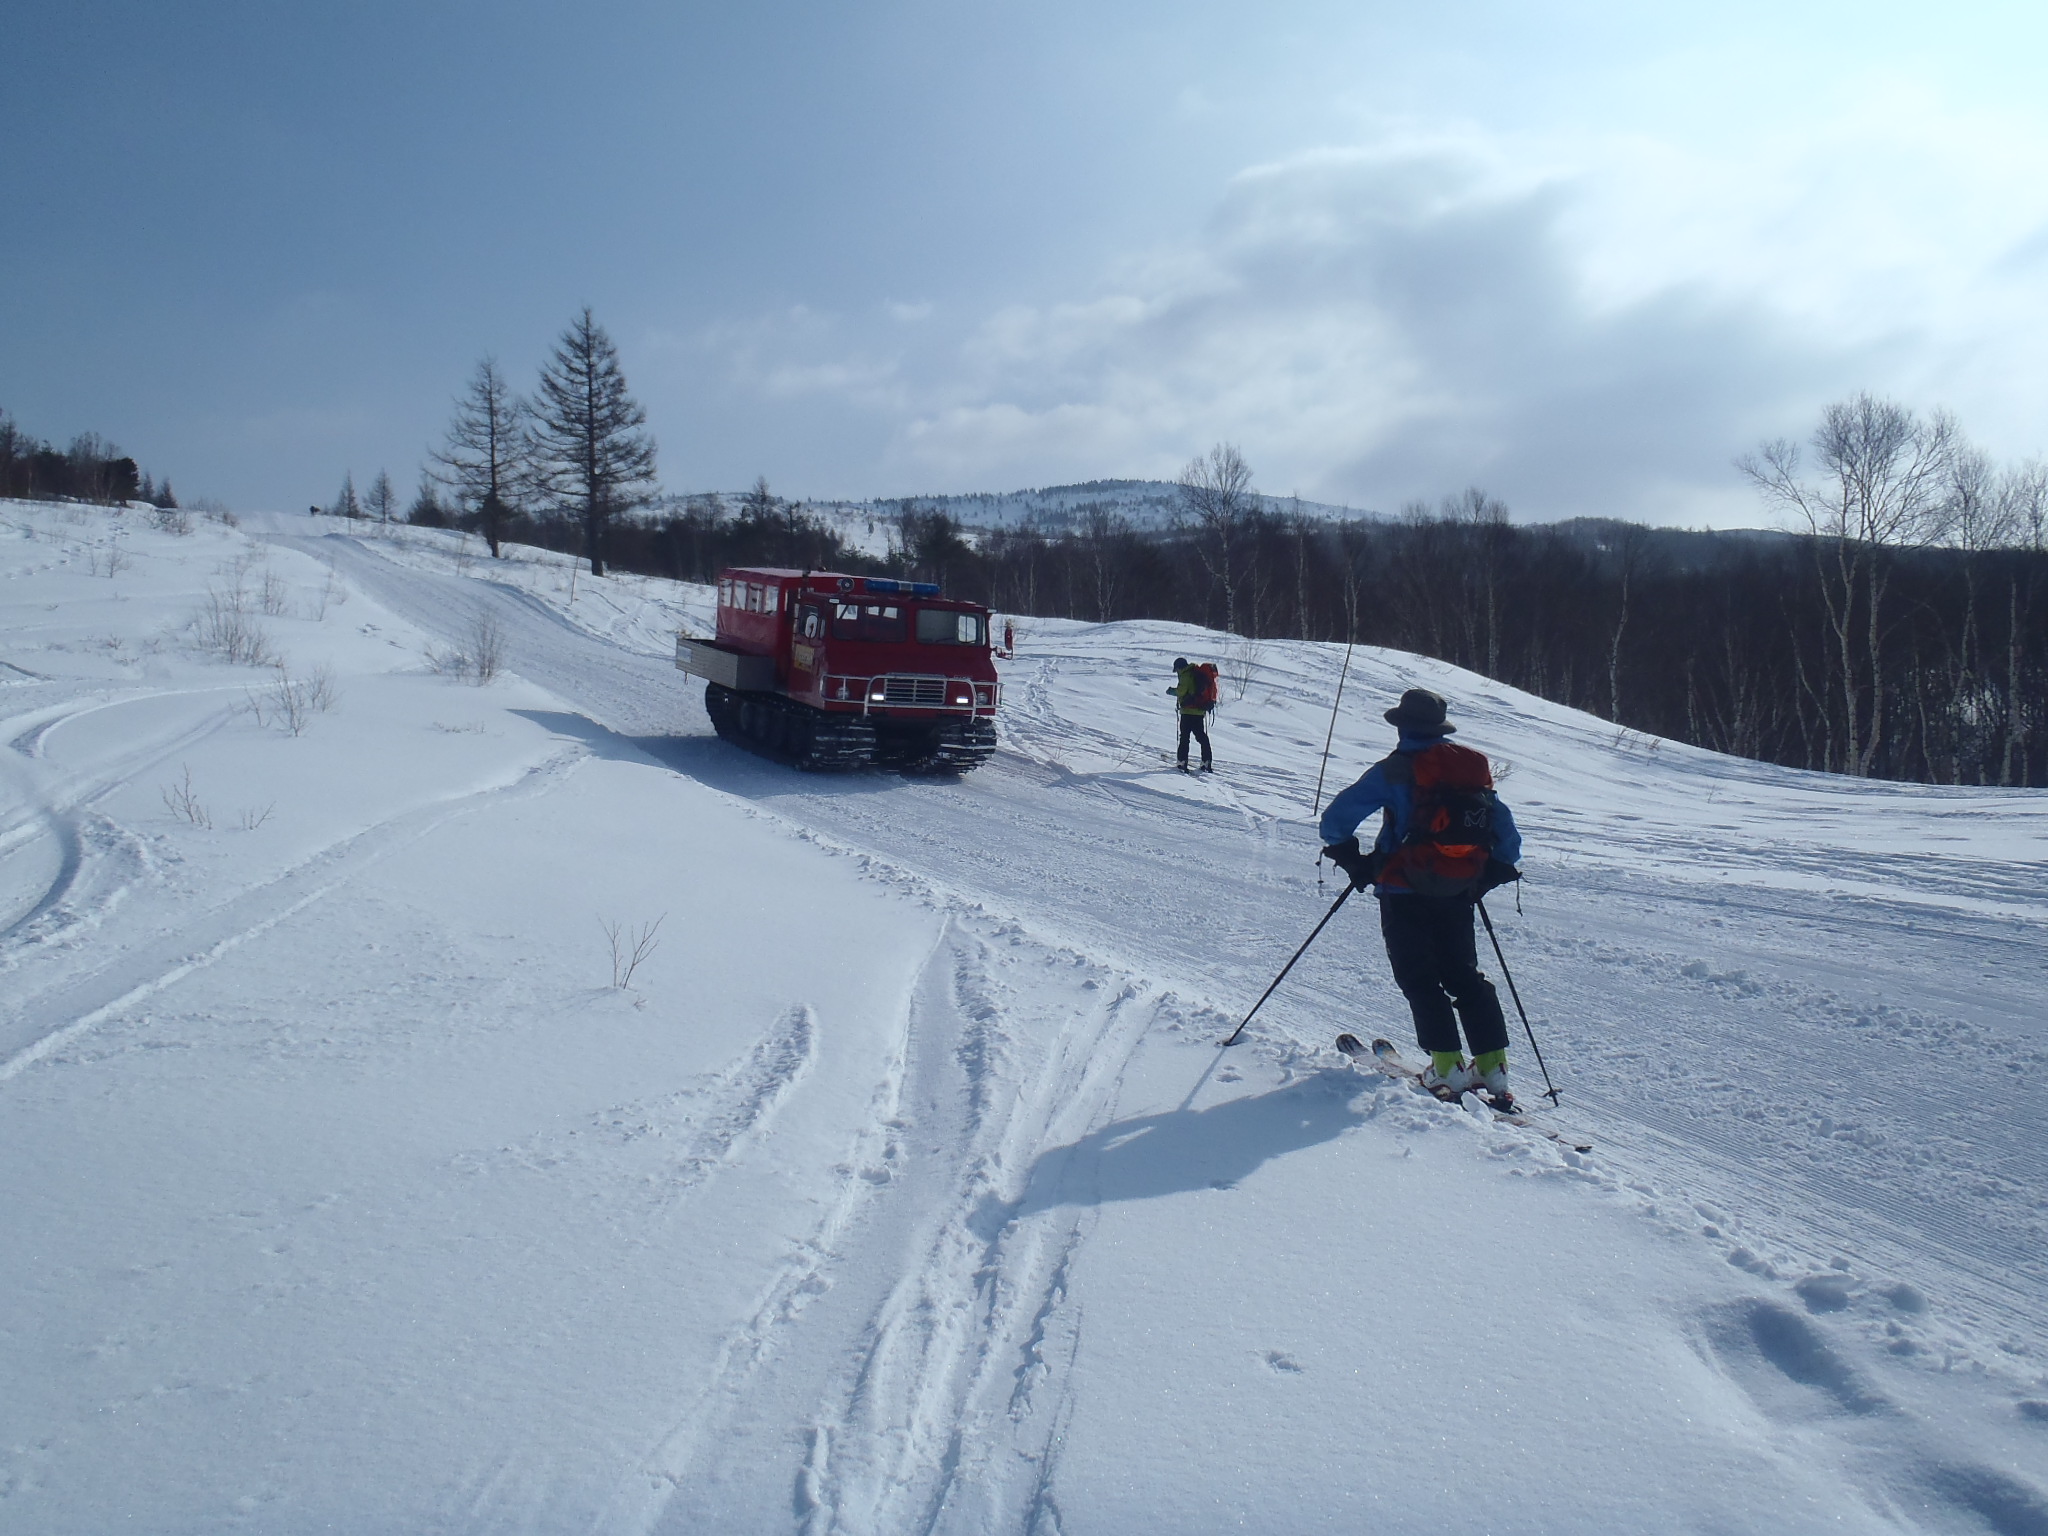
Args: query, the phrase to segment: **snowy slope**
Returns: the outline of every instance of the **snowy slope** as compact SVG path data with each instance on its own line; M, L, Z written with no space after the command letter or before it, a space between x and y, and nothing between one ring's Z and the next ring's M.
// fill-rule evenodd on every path
M1384 748L1378 709L1411 680L1450 694L1466 738L1498 758L1531 848L1524 911L1494 914L1588 1159L1361 1074L1328 1048L1337 1027L1405 1033L1367 911L1344 913L1235 1051L1213 1046L1336 895L1316 885L1308 810L1342 649L1278 643L1218 657L1245 680L1218 720L1215 781L1171 774L1165 661L1218 640L1177 626L1025 623L996 762L956 784L797 776L718 744L669 656L675 625L705 628L705 593L632 578L594 581L539 551L492 564L450 534L370 538L309 518L165 535L106 513L7 505L0 532L3 764L0 1127L8 1180L0 1508L23 1529L954 1531L2048 1530L2048 1321L2043 1162L2025 1077L2040 1078L2048 806L2040 795L1843 784L1652 743L1429 661L1379 652L1353 658L1335 761L1353 773ZM198 653L183 622L226 582L261 596L262 628L300 677L328 666L341 702L290 737L246 707L266 673ZM465 644L482 612L500 627L511 674L480 688L426 664ZM659 949L618 989L601 925L662 918ZM212 827L173 812L185 769Z
M901 510L907 502L924 511L942 510L970 530L1033 528L1052 535L1083 530L1092 514L1104 513L1142 531L1170 529L1185 517L1185 505L1175 483L1149 480L1104 480L999 493L945 494L865 501L811 500L803 503L805 511L838 531L850 547L869 554L886 555ZM1339 505L1283 496L1262 495L1257 498L1274 517L1298 516L1317 521L1374 520L1385 514ZM727 505L738 505L738 495L724 495Z

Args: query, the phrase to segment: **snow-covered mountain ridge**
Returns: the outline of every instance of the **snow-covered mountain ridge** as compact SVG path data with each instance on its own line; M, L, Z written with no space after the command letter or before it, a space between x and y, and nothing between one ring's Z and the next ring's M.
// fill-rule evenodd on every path
M875 547L874 532L892 528L905 508L943 512L973 531L1029 528L1053 535L1084 530L1096 515L1119 519L1134 530L1154 532L1175 527L1185 516L1185 503L1176 484L1164 481L1115 479L993 493L950 493L856 500L812 497L801 502L804 511L840 531L853 546L866 550ZM1256 502L1271 515L1325 521L1379 519L1383 513L1294 497L1256 494ZM744 493L722 492L718 498L729 509L740 506ZM686 495L670 499L685 505L694 498Z
M1233 643L1180 625L1023 622L995 764L954 784L798 776L718 744L670 654L674 627L709 620L704 590L587 574L536 550L493 564L457 535L275 518L173 533L97 510L1 507L0 825L0 1140L8 1165L0 1504L23 1528L906 1531L2048 1529L2048 1180L2032 1112L2042 1071L2048 796L1841 781L1654 743L1421 657L1353 656L1330 776L1341 783L1386 747L1379 709L1412 682L1447 693L1465 739L1494 756L1530 846L1522 912L1496 897L1494 918L1588 1159L1361 1074L1329 1049L1337 1028L1406 1035L1368 911L1342 913L1235 1051L1214 1046L1337 894L1316 884L1309 813L1342 647ZM1166 663L1179 651L1225 664L1215 781L1172 774ZM223 614L285 668L223 659ZM330 704L286 719L277 689L325 678ZM484 686L457 660L494 634L507 672ZM622 988L607 927L656 946Z

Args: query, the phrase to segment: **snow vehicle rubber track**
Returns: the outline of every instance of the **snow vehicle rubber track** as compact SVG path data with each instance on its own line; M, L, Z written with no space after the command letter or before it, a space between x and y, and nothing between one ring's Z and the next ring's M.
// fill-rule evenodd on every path
M958 774L984 765L996 750L994 716L1000 700L986 607L942 597L936 585L775 568L734 568L718 581L717 638L708 641L677 635L675 665L706 680L705 706L718 736L757 754L807 770L830 771L874 765L913 775Z

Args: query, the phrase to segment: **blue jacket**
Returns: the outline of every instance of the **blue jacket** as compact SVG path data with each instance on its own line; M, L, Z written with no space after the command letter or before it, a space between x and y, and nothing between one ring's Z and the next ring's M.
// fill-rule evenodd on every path
M1325 846L1350 838L1369 816L1384 809L1392 814L1384 820L1374 845L1381 853L1391 853L1406 835L1413 804L1413 789L1411 784L1390 782L1381 765L1375 764L1357 781L1335 797L1324 812L1318 828ZM1522 852L1521 838L1507 806L1496 797L1490 825L1496 839L1492 856L1510 865L1519 864ZM1403 732L1396 750L1405 753L1416 753L1445 739L1441 736L1413 737ZM1404 888L1393 885L1377 886L1380 893L1406 893Z

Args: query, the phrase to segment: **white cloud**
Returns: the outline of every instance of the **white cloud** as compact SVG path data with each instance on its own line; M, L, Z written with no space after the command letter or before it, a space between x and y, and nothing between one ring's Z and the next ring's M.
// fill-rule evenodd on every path
M1955 408L2000 453L2038 452L2048 307L2039 278L2048 248L2048 145L2014 120L1943 112L1928 96L1905 87L1866 93L1827 120L1726 134L1718 144L1391 130L1366 147L1318 149L1235 176L1198 239L1127 259L1092 295L997 307L962 331L918 309L917 351L880 343L806 311L722 340L736 377L767 397L830 396L869 414L890 445L869 476L972 489L1120 474L1164 474L1219 438L1239 443L1267 489L1382 507L1480 482L1535 518L1593 513L1682 521L1753 521L1756 513L1728 463L1761 436L1802 431L1824 399L1865 386Z

